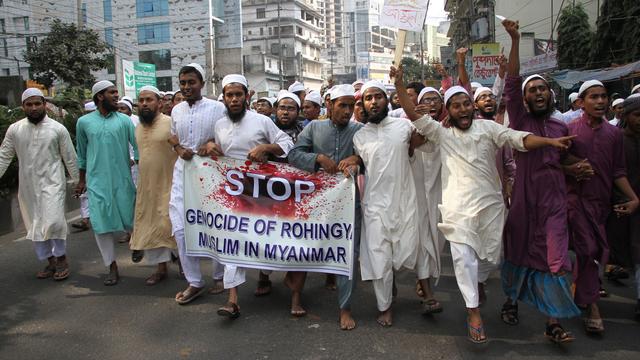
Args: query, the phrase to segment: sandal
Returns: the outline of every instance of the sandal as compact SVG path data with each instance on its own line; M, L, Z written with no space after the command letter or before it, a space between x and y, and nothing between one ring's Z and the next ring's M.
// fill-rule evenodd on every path
M36 277L39 279L46 279L51 277L55 275L56 270L56 266L51 264L49 264L42 270L36 273Z
M554 323L552 324L547 324L545 329L544 336L546 337L551 341L557 344L570 342L576 339L570 332L565 331L563 327L558 323Z
M601 287L600 286L599 292L599 296L603 298L609 297L609 294L606 289L605 289Z
M215 295L223 293L225 291L224 287L223 280L214 280L214 286L208 289L208 293L212 295Z
M235 319L239 317L240 313L239 308L237 304L231 302L227 302L227 304L217 310L217 315L227 317L231 319ZM231 311L228 310L231 309Z
M307 315L307 314L306 310L302 309L303 310L295 310L291 309L290 312L291 315L295 317L303 317Z
M74 223L71 224L72 227L78 230L77 232L79 232L86 231L90 229L90 226L88 221L81 220L81 221Z
M515 304L505 303L502 308L501 311L501 317L502 321L509 325L515 326L519 323L518 312L518 308L517 304Z
M56 281L61 281L66 279L69 277L70 273L69 267L67 262L66 261L62 263L56 263L55 272L53 275L53 279Z
M488 340L485 333L484 332L484 326L482 325L476 328L470 324L470 320L471 319L467 318L468 338L471 342L478 344L486 343ZM473 336L477 334L477 338Z
M205 289L204 287L200 288L190 286L185 290L181 292L180 292L176 295L175 299L178 304L183 305L190 303L204 293Z
M257 288L254 293L255 296L263 296L267 295L271 293L272 282L269 280L260 280L259 279Z
M156 285L158 283L167 278L167 273L165 272L154 272L153 274L148 277L145 281L145 285L150 286Z
M144 255L144 251L142 250L133 250L131 256L132 262L137 263L138 263L143 259Z
M426 315L440 313L444 310L443 309L441 305L436 299L432 298L425 301L422 301L423 315Z
M604 332L603 320L601 318L599 319L585 318L584 321L585 330L587 333L594 334L600 334Z
M627 279L629 278L629 274L624 268L620 266L615 265L610 267L608 271L605 272L605 275L608 280L614 280Z
M106 286L113 286L117 284L119 280L119 274L117 270L113 271L110 271L108 275L106 277L103 283Z

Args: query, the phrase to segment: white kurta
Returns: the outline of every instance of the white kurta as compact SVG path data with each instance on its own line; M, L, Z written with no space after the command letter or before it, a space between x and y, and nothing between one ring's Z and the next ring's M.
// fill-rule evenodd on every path
M69 134L65 127L47 116L35 126L25 118L11 125L6 132L5 138L0 149L0 177L4 174L15 154L19 162L19 188L18 197L21 213L28 233L26 238L35 241L45 241L51 239L66 239L67 233L67 226L65 218L66 179L64 167L65 165L74 182L78 182L78 173L76 153Z
M278 144L282 149L284 153L280 158L286 158L288 153L293 147L293 143L291 137L278 128L271 119L263 115L253 112L246 112L245 116L239 121L234 123L226 115L216 123L215 130L215 142L220 145L222 151L225 156L237 159L246 159L249 152L258 145L265 144Z
M472 247L480 259L486 259L493 263L497 263L500 257L503 230L506 216L506 210L502 195L501 182L495 163L496 151L507 143L519 151L526 151L522 140L531 133L512 130L489 120L474 120L470 128L464 131L454 127L446 128L426 115L414 122L414 126L430 141L440 146L442 166L442 203L440 207L442 221L438 226L447 240L451 242L466 244Z
M214 129L217 121L224 116L226 109L222 103L207 98L203 98L192 105L191 107L187 101L182 102L174 107L171 114L172 123L171 126L171 134L177 136L182 147L196 152L199 147L214 138ZM184 229L184 209L183 186L183 178L184 160L179 157L174 166L169 213L172 225L172 234Z
M362 201L363 227L360 255L361 268L363 281L381 279L392 269L408 268L413 270L416 262L418 234L418 213L416 203L416 189L408 154L409 141L413 129L411 123L405 119L387 117L378 124L368 123L354 135L354 147L357 154L363 159L366 185Z

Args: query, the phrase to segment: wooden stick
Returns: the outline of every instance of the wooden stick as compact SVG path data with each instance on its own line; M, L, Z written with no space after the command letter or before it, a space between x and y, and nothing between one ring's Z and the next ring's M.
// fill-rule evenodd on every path
M393 64L396 67L400 65L402 58L404 50L406 35L407 31L405 30L398 30L396 41L396 46L394 59Z

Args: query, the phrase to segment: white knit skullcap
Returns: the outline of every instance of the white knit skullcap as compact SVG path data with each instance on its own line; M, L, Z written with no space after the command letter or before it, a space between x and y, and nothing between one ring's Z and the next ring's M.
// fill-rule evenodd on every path
M589 80L587 81L586 81L581 85L579 90L578 93L578 97L581 97L586 90L592 87L599 86L604 87L603 83L597 80Z
M348 96L355 97L355 89L353 85L345 84L341 84L343 85L337 85L333 87L331 91L331 95L330 100L334 100L340 97Z
M356 87L355 86L359 84L361 85L364 85L365 82L362 80L357 80L353 82L352 85L352 86Z
M36 88L27 88L22 94L21 100L23 104L24 102L24 101L31 97L36 96L44 98L44 95L40 89Z
M578 93L576 92L571 93L568 97L568 98L570 102L571 103L575 102L578 98Z
M319 92L315 91L310 91L307 95L306 93L305 101L309 101L319 105L320 106L322 105L323 101L321 96Z
M275 101L275 99L271 97L262 97L257 100L259 101L266 101L272 106L274 105Z
M294 100L299 108L301 106L299 97L295 94L289 91L283 90L282 90L278 93L277 102L279 102L283 99L288 98Z
M304 85L301 83L297 81L296 81L288 87L288 91L292 93L295 93L301 91L305 91Z
M417 102L420 103L420 100L421 102L423 96L430 92L435 92L440 98L442 101L442 96L438 90L432 87L424 87L420 92L417 98Z
M625 99L621 98L617 98L619 99L614 100L612 103L611 107L614 107L618 105L623 103Z
M222 88L224 89L225 86L232 83L238 83L242 85L246 88L248 88L248 82L244 76L239 74L229 74L224 77L222 81Z
M200 65L197 63L190 63L185 66L189 67L194 68L201 76L204 82L205 78L206 80L205 72L204 68Z
M162 97L161 94L161 92L154 86L148 85L141 87L139 93L143 92L144 91L149 91L154 93L157 95ZM165 95L167 94L171 94L169 93L165 93ZM124 96L123 99L124 101Z
M477 88L474 94L474 99L473 97L474 102L476 101L479 96L483 93L488 92L492 94L493 94L493 92L491 88L480 86L482 87Z
M640 84L638 84L634 86L631 91L632 94L636 92L638 90L640 90Z
M133 111L133 109L132 104L127 101L121 99L121 100L118 101L117 104L126 106L131 110L129 111Z
M462 93L466 94L470 99L470 96L468 92L464 87L458 86L454 86L450 88L445 92L444 101L446 106L451 97L457 94Z
M372 88L377 88L381 90L387 97L388 95L385 85L380 82L381 81L375 80L371 80L363 84L362 88L360 90L364 97L365 92L369 89Z
M97 110L97 107L93 101L87 102L89 103L84 104L84 110L87 111L93 111Z
M538 79L543 80L548 86L548 83L546 79L540 75L538 74L533 74L526 78L522 84L522 88L523 94L527 83L533 80Z
M115 85L111 82L107 80L103 80L95 83L92 88L92 97L93 97L98 93L110 87L114 87Z
M472 89L474 88L478 89L477 88L483 87L483 85L481 83L477 82L471 82L470 85Z

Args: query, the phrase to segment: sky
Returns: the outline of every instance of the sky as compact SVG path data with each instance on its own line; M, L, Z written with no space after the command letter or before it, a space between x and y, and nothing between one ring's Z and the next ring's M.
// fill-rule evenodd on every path
M447 20L447 12L444 11L444 6L445 0L431 0L427 14L426 23L433 25L439 25L440 22Z

